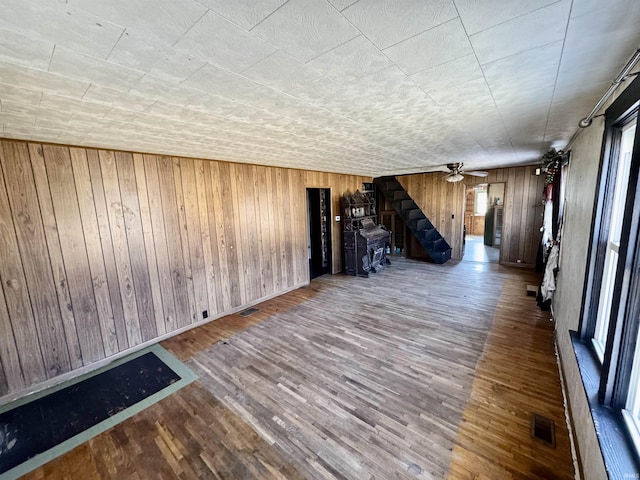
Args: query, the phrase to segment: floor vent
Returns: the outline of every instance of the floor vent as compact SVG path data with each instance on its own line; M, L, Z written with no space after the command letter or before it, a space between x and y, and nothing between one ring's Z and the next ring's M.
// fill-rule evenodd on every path
M249 308L245 310L244 310L239 313L239 315L243 317L247 317L259 311L259 309L255 308Z
M534 438L555 449L555 425L553 420L538 414L532 414L531 421L531 434Z

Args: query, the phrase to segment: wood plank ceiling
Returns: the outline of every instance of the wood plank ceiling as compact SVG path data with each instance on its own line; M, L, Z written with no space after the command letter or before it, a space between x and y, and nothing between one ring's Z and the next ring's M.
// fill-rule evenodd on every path
M508 1L440 0L240 0L232 2L221 0L0 0L0 133L1 137L207 158L366 175L396 174L423 171L436 165L458 160L479 169L535 162L550 146L563 147L576 129L577 120L586 115L639 43L640 3L635 0L526 0Z

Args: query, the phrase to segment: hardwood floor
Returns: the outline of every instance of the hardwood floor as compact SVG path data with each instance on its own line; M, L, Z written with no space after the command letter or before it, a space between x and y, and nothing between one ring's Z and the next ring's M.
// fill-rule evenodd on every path
M441 266L393 258L393 266L367 279L339 275L321 277L306 287L258 305L259 312L247 318L231 315L162 343L200 375L200 380L30 474L26 478L301 478L372 479L415 478L432 479L571 478L573 473L553 345L552 326L524 287L533 281L527 271L471 262L451 263ZM554 450L530 437L529 417L536 412L555 420L557 445Z

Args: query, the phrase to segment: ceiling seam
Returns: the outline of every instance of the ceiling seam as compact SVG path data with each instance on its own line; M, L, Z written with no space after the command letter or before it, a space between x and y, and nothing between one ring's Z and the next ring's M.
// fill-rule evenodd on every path
M510 134L505 124L504 119L495 99L493 92L488 82L483 68L482 67L476 53L475 48L468 33L465 25L460 16L461 23L467 37L469 44L471 48L482 73L483 78L500 119L503 129L506 134L513 153L517 159L518 155ZM455 0L452 0L454 7L459 16L459 11L457 6ZM476 140L486 153L490 155L490 153ZM471 135L474 139L473 135Z
M516 16L511 17L506 20L478 31L468 36L473 36L483 32L485 32L498 26L503 25L512 21L518 19L536 12L547 8L553 5L560 3L566 0L557 0L549 3L543 6L534 9ZM455 0L452 0L454 3L455 5ZM457 11L457 5L456 8Z
M212 13L216 13L211 10L206 7L205 6L205 10L191 26L177 38L173 44L171 44L171 48L173 48L177 50L175 51L179 51L181 50L175 48L175 47L177 43L185 37L203 18L207 13L211 11Z
M573 0L571 0L569 11L567 16L567 20L565 28L565 32L561 51L557 69L553 88L552 93L547 112L545 126L541 146L545 144L547 140L547 134L551 112L555 96L560 70L562 63L568 30L571 19L571 15L573 8Z
M251 32L255 29L255 28L261 24L279 10L283 7L288 3L289 3L289 0L287 0L279 6L273 11L266 16L253 26L251 28L246 31Z

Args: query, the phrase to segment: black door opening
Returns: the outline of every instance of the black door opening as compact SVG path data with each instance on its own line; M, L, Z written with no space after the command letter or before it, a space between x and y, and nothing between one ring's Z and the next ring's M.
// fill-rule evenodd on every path
M308 217L308 249L310 273L310 278L312 279L324 274L331 272L331 224L330 220L331 210L330 204L331 200L330 189L314 188L307 188L307 195Z

